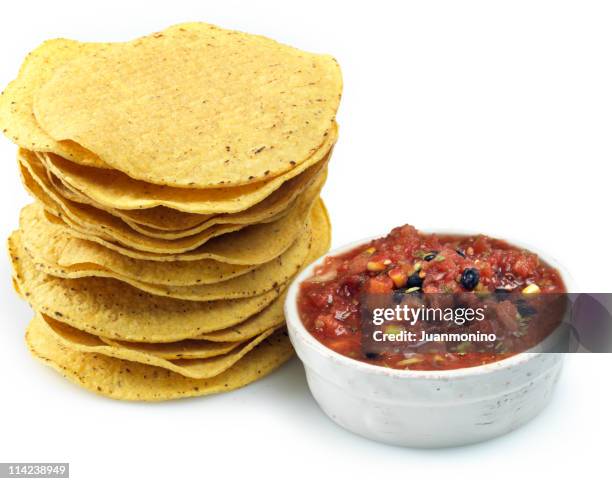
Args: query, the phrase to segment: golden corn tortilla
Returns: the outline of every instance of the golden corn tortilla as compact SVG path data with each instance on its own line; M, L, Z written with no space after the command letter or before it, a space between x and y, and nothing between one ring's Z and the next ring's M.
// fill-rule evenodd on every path
M262 378L291 358L293 350L285 331L279 330L230 368L216 377L202 380L187 378L169 370L92 353L74 351L58 342L38 318L34 318L30 324L26 333L26 342L33 355L71 381L95 393L119 400L146 401L159 401L219 393L236 389Z
M244 265L258 264L269 261L287 250L303 229L311 209L323 210L321 200L308 201L309 196L305 193L298 204L290 209L287 215L273 222L250 225L240 230L213 238L194 250L180 253L164 253L143 251L127 247L94 235L86 233L68 226L60 219L46 212L44 213L48 220L64 228L72 237L92 241L117 253L133 259L156 261L194 261L204 259L212 259L233 264Z
M187 301L153 295L137 289L125 283L113 279L92 277L79 279L63 279L50 276L36 269L35 264L22 247L19 232L14 232L9 239L9 251L13 267L13 275L25 300L37 311L77 328L95 335L129 341L152 342L171 342L189 339L203 333L227 328L244 321L270 304L278 295L282 288L249 298L203 302Z
M269 207L261 211L249 209L245 212L214 217L201 225L202 230L196 230L194 235L169 239L146 236L133 230L130 226L105 211L65 200L50 186L43 186L45 182L44 172L39 164L21 162L21 174L23 182L30 194L42 203L46 209L73 229L115 243L135 249L160 253L177 253L186 252L200 246L212 238L227 233L236 231L249 225L272 222L289 213L290 209L299 203L299 197L315 199L325 180L325 172L311 181L305 192L288 197L288 204L282 203L283 206Z
M325 164L331 155L334 144L337 139L337 126L334 124L321 149L313 154L311 158L277 177L240 186L202 189L188 188L179 188L153 184L134 179L117 170L98 169L73 163L52 153L44 152L36 152L37 156L49 171L58 178L68 187L81 193L101 206L123 210L139 210L162 206L180 211L198 214L234 213L243 211L260 202L277 190L282 184L301 174L309 168L320 163Z
M25 250L35 263L36 269L50 275L61 278L105 277L120 280L148 293L180 299L196 301L207 301L250 297L264 293L287 283L290 278L294 276L307 259L311 251L312 229L308 223L305 233L297 239L291 247L277 258L241 276L225 281L213 284L179 285L156 284L146 283L114 273L96 264L81 264L77 266L64 267L59 264L63 250L68 244L70 237L55 225L48 222L44 216L42 207L33 204L25 207L22 211L20 227L20 238Z
M9 251L13 265L13 273L21 294L36 311L46 314L60 321L97 336L135 342L172 342L187 339L198 339L205 334L239 325L257 313L258 317L265 318L261 311L271 304L282 291L282 287L255 297L208 302L183 301L149 294L118 281L102 278L62 279L49 276L37 270L33 262L22 247L19 232L14 232L9 239ZM309 261L321 255L329 244L329 225L324 214L322 226L317 227L313 222L313 233L319 249L309 257Z
M251 338L271 328L274 328L284 323L284 305L286 297L286 289L284 289L274 301L260 312L243 322L225 329L210 332L195 336L193 340L222 343L242 342Z
M49 175L35 153L21 149L18 155L22 178L30 193L55 211L60 211L87 230L101 232L119 241L126 240L128 245L133 238L145 244L148 238L174 240L196 235L216 225L225 224L235 224L246 225L269 220L287 210L304 191L314 184L322 185L326 176L326 165L322 163L310 167L306 171L282 184L280 188L259 203L242 212L231 214L213 214L209 215L191 214L161 207L135 211L116 210L103 207L68 189L53 174ZM157 211L157 225L169 221L171 227L177 224L176 218L184 219L178 225L189 225L184 230L162 230L145 226L135 222L144 212ZM151 214L145 215L145 220L150 220Z
M204 284L212 284L233 279L256 269L260 265L240 265L228 264L210 259L204 259L196 261L186 261L162 262L133 259L119 254L96 243L71 237L62 225L49 222L42 207L37 203L22 208L20 222L22 240L26 249L38 263L45 263L57 265L59 270L78 273L87 270L97 270L101 273L115 274L117 279L126 280L137 280L144 284L178 286L192 286Z
M203 334L196 338L199 339L214 342L232 342L243 341L279 324L284 320L284 304L286 296L286 290L284 290L275 301L259 313L240 324L225 329ZM318 237L313 239L312 254L305 264L309 264L328 251L331 244L331 226L326 212L320 212L318 221L312 220L313 225L323 226L327 227L327 230L321 230Z
M90 241L72 237L60 226L53 224L49 225L38 217L24 216L21 221L24 234L24 243L28 248L33 244L48 243L51 249L56 252L54 258L60 266L70 269L76 269L94 265L114 274L144 283L179 286L188 286L216 283L233 279L256 269L259 265L268 263L267 257L262 257L253 264L249 265L230 264L212 259L204 259L193 261L176 261L164 262L133 259ZM328 236L330 228L326 212L318 203L310 213L311 226L320 227L319 236L315 241L322 241L323 235ZM23 209L22 214L32 213L31 209ZM30 248L30 252L36 252L36 248ZM271 260L280 257L283 251ZM327 245L321 250L328 250ZM289 243L294 244L295 239Z
M160 254L178 254L188 252L198 248L210 240L221 235L236 232L251 225L268 223L276 221L291 214L291 209L301 204L312 203L319 194L313 189L301 195L289 208L266 219L256 222L243 224L239 223L213 224L206 229L188 237L172 240L152 238L133 231L130 227L106 212L99 212L99 222L103 225L96 225L95 221L73 204L69 209L72 212L68 213L60 205L34 182L27 171L21 173L23 182L28 192L44 206L48 218L58 225L64 225L71 230L94 240L100 239L113 246L119 245L124 249L149 252ZM82 225L79 216L85 216L87 226ZM322 186L323 179L316 183L319 190Z
M100 168L110 168L95 155L77 144L69 141L59 142L50 137L38 124L33 113L33 101L34 93L51 78L56 69L70 60L90 52L99 51L106 44L83 43L66 39L54 39L45 42L27 55L16 79L9 84L0 96L0 130L17 145L23 148L34 151L51 151L71 161L85 165Z
M129 227L122 226L121 222L109 214L104 218L108 218L107 224L99 226L91 225L85 227L69 215L29 178L27 173L22 173L24 185L30 194L40 202L39 206L44 206L46 217L57 225L67 227L74 233L78 233L93 240L102 240L113 247L118 245L129 250L146 251L158 254L178 254L188 252L201 246L213 238L221 235L239 231L247 225L239 224L229 224L215 225L204 231L183 239L174 240L154 239L132 231ZM283 213L268 220L264 220L259 223L267 223L279 219Z
M289 171L311 157L329 136L341 96L342 82L339 66L332 57L304 52L263 37L224 29L204 23L191 23L171 27L162 32L128 42L113 44L102 50L80 56L54 72L51 78L34 93L34 113L39 125L55 140L71 140L96 154L106 163L136 179L141 179L157 185L198 188L244 185L273 178Z
M274 330L270 329L224 354L207 358L170 360L162 358L150 353L136 349L119 346L112 346L105 343L98 337L59 322L47 316L38 314L38 318L51 329L52 336L56 338L61 345L79 352L94 353L124 360L141 363L166 369L189 378L199 379L206 378L211 378L220 374L232 366L265 339L271 335Z
M228 353L240 345L241 342L215 342L200 340L187 340L171 343L134 343L115 340L107 338L98 338L108 345L112 346L137 350L166 360L195 359L208 358L221 355Z
M136 230L146 235L150 235L147 231L148 229L156 231L167 232L179 232L193 229L215 215L213 214L193 214L176 210L161 206L139 210L120 210L109 207L105 207L91 199L74 189L68 187L49 170L45 167L47 174L47 179L58 193L64 198L71 201L85 205L89 205L101 210L104 210L119 218ZM39 153L31 152L38 157Z
M135 279L150 284L181 286L190 286L204 284L212 284L230 280L256 269L259 265L254 264L248 265L229 264L211 259L204 259L192 261L149 261L129 258L91 241L71 237L61 226L54 224L49 224L53 229L48 231L48 242L52 249L57 251L57 263L68 270L94 266L110 273L117 274L118 278ZM38 237L37 233L32 230L26 233L27 238Z

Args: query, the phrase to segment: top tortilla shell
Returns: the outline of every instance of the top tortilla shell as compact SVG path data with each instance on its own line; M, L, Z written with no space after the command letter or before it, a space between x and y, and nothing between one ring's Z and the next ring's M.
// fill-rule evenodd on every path
M223 29L205 23L191 23L171 27L162 32L127 42L111 44L100 50L82 55L56 70L51 77L34 95L34 113L39 125L55 140L75 142L121 172L157 185L198 188L245 185L273 178L290 170L311 158L330 134L341 96L342 80L338 64L332 57L307 53L264 37Z

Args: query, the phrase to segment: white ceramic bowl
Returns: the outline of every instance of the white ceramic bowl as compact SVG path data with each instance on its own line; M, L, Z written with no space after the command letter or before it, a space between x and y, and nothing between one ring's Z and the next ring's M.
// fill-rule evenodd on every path
M372 365L346 357L328 348L315 339L302 324L297 308L297 300L300 284L309 277L326 256L342 254L377 237L371 237L332 251L306 267L294 281L289 289L285 305L285 313L290 337L294 347L305 368L308 384L314 397L324 412L339 425L355 433L370 439L396 445L415 447L447 447L479 442L504 434L524 424L538 414L548 404L562 367L563 353L524 353L493 363L476 367L439 371L398 370ZM569 276L553 259L544 256L542 252L499 236L517 246L531 250L560 271L569 292ZM435 230L440 234L458 232Z

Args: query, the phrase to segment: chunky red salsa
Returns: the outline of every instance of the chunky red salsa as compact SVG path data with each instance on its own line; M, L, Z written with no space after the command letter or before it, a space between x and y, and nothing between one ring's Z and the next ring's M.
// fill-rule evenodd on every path
M360 316L360 301L363 294L414 295L427 298L431 294L451 294L475 298L484 294L515 294L524 295L564 293L565 287L559 272L539 259L537 255L499 240L482 235L465 236L422 234L409 224L391 230L390 234L341 255L327 257L311 278L302 283L298 299L298 311L307 330L324 345L345 356L377 365L400 369L423 370L443 370L482 365L511 356L513 351L478 352L462 351L447 352L407 353L388 351L369 353L364 351L362 322ZM501 321L517 335L524 320L515 306L501 300L496 309Z

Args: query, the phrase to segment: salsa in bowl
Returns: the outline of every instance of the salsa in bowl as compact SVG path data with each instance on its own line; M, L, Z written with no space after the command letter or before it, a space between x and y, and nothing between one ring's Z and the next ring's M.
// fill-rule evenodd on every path
M388 236L361 241L336 250L307 267L289 288L285 311L291 339L304 366L311 391L323 410L340 425L366 437L400 445L432 447L472 443L499 435L526 422L540 411L548 400L562 366L562 355L549 352L524 352L512 347L484 351L480 348L468 347L461 341L440 346L438 342L421 350L405 351L405 347L384 346L373 351L367 345L363 314L364 301L427 302L439 305L449 297L464 307L489 301L494 320L503 330L497 329L497 334L515 334L515 340L531 345L535 323L525 332L525 320L533 319L518 310L534 313L532 306L567 291L564 274L539 252L526 250L523 245L481 235L438 235L418 231L409 225L395 228ZM402 325L392 318L377 328L384 334L402 332ZM473 333L485 333L486 321L457 326L459 333L469 327ZM530 301L528 307L519 307L525 300ZM403 328L416 327L404 322Z
M474 345L462 344L449 347L452 351L423 351L413 354L397 351L368 351L364 342L363 321L361 307L365 297L382 301L387 294L393 302L422 301L442 305L449 295L456 295L451 301L469 305L475 311L478 307L495 305L488 316L471 322L470 331L501 333L500 329L507 329L511 335L524 331L523 338L531 338L526 344L533 346L544 336L531 320L538 302L535 296L565 293L566 289L559 271L540 259L536 254L503 241L483 235L471 236L422 234L409 225L393 229L387 236L370 241L347 252L326 257L322 264L315 266L314 274L301 284L298 296L298 311L303 324L318 341L340 354L376 365L399 369L424 370L446 370L487 364L514 355L508 343L495 338L489 352L470 351ZM395 320L383 327L387 333L396 334L405 327Z

